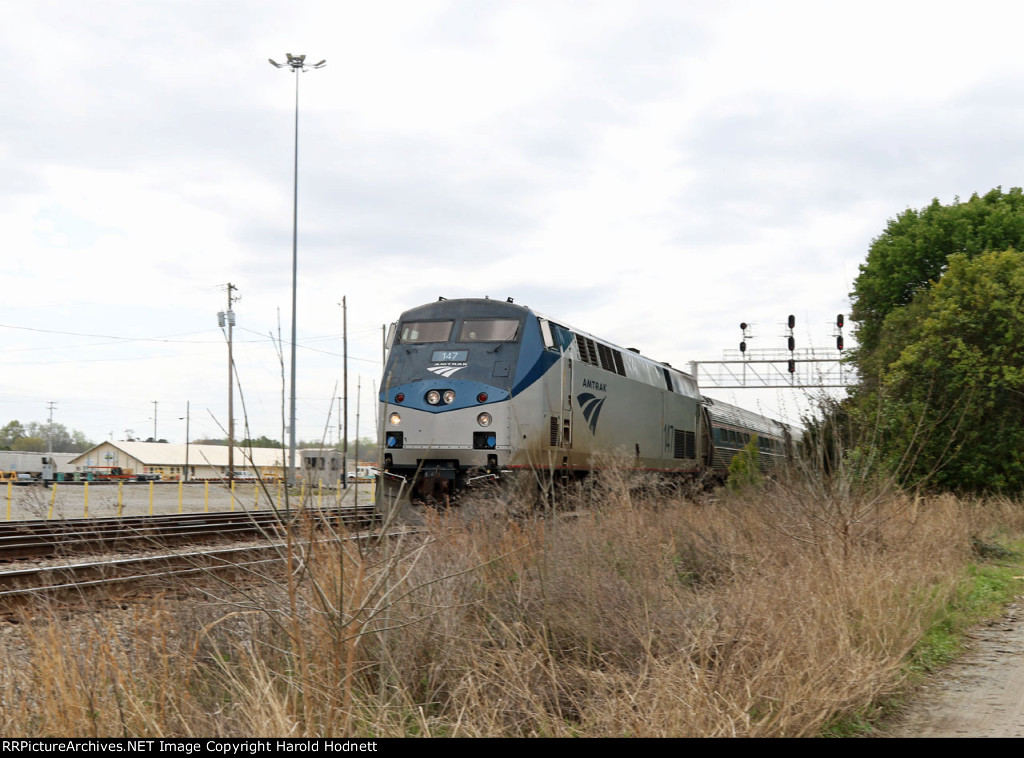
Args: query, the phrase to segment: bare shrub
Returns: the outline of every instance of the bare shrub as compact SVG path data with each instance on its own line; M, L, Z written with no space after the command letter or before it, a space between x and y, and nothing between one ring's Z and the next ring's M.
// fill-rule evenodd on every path
M0 673L3 732L35 735L282 736L318 735L545 736L812 736L835 717L862 711L903 683L903 662L937 608L947 600L970 556L971 536L1024 527L1019 508L1006 501L963 502L951 497L915 498L883 487L785 477L708 505L666 497L629 472L610 465L571 496L572 519L537 511L533 502L508 519L502 492L449 511L426 511L424 533L368 546L310 522L297 521L282 549L283 569L224 585L219 597L180 614L158 605L149 613L101 614L72 630L54 610L26 623L20 655L8 646Z

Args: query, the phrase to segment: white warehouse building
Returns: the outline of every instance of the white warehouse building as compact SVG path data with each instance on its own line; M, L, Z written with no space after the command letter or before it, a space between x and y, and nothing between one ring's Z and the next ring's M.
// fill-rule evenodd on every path
M220 445L180 444L141 442L106 441L76 456L70 462L72 472L109 473L111 469L118 468L125 474L142 475L158 475L162 480L220 479L227 478L229 447ZM235 446L233 465L236 476L259 477L269 481L283 477L286 453L276 448L243 448Z

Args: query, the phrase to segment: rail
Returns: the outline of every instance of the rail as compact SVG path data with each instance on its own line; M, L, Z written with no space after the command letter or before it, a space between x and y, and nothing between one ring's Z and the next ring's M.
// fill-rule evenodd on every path
M108 519L44 520L0 523L0 560L79 554L92 550L117 550L140 546L165 546L190 542L195 543L228 537L279 534L283 527L283 514L270 511L225 513L189 514ZM335 509L305 510L298 513L315 524L351 529L369 527L375 522L376 515L372 506L346 507Z

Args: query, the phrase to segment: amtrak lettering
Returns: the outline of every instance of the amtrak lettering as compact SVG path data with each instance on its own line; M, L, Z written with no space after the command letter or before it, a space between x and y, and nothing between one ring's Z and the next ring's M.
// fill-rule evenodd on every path
M599 382L595 380L585 378L582 383L584 388L593 389L604 392L606 392L606 384Z
M585 419L592 433L596 433L596 428L601 410L607 397L598 397L590 393L582 393L577 396L577 400L581 408Z

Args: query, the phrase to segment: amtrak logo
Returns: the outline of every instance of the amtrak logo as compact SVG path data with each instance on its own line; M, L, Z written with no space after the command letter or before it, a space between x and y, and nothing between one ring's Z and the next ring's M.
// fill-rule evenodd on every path
M428 370L442 377L449 378L458 371L466 367L467 364L453 366L451 365L437 365L428 367Z
M592 433L596 433L596 428L601 410L607 397L598 397L590 393L582 393L576 397L585 418Z

